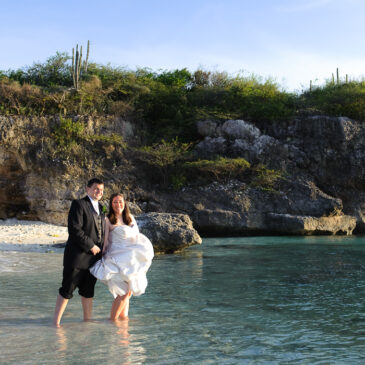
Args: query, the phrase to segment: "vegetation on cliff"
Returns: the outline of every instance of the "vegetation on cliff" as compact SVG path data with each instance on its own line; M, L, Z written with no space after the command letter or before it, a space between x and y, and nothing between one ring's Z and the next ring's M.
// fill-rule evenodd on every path
M365 120L365 81L331 80L322 86L313 87L299 94L286 92L273 80L266 80L253 75L242 75L231 76L224 72L213 72L201 69L192 72L186 69L157 71L146 69L131 70L93 63L81 65L81 58L74 57L73 68L67 53L57 53L45 62L15 70L0 71L0 114L32 117L57 116L49 125L48 132L43 129L41 138L35 138L33 148L35 158L46 157L47 161L59 162L65 166L71 166L74 162L86 169L100 161L100 168L107 167L115 171L126 152L127 145L119 133L101 131L85 132L85 121L74 117L79 115L112 116L131 121L143 127L140 143L129 147L130 158L147 166L143 173L150 174L151 181L178 190L198 175L200 183L215 180L240 179L269 190L283 177L282 172L267 169L263 165L253 166L246 160L217 156L212 160L203 160L191 153L193 145L199 138L196 128L196 121L203 119L243 119L258 125L287 119L302 114L323 114L337 116L347 116L361 121ZM83 68L75 87L76 59ZM95 154L97 159L86 156Z
M0 71L0 113L5 114L28 115L45 115L60 114L64 115L87 114L115 114L126 118L143 119L151 127L150 132L155 138L179 136L190 141L195 135L194 121L202 118L243 119L254 123L285 119L302 112L351 117L361 121L365 119L365 81L329 80L324 86L312 87L300 94L286 92L273 80L266 80L254 75L245 76L241 75L231 76L224 72L213 72L201 69L191 72L185 68L179 70L154 72L148 69L140 69L133 71L118 67L89 63L80 75L79 87L74 87L74 77L68 53L57 53L45 62L15 70Z

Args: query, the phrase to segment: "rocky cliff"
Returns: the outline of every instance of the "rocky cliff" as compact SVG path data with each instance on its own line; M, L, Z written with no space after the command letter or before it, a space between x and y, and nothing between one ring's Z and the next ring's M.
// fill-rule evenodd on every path
M196 158L212 159L216 156L243 157L253 164L265 164L268 168L283 171L283 177L275 185L275 189L264 189L238 179L229 179L201 184L192 180L179 190L165 189L151 182L130 148L123 148L110 138L108 143L100 143L101 138L88 139L87 144L74 145L72 154L63 153L63 158L54 147L54 135L52 131L57 122L57 117L39 118L0 116L0 218L36 219L57 224L65 224L67 213L71 200L83 195L85 183L90 176L101 176L106 182L106 197L112 192L121 190L125 192L135 214L154 212L182 213L189 215L199 233L207 235L288 234L347 234L365 232L365 186L364 179L365 157L365 126L347 118L311 117L255 126L242 120L216 121L198 121L197 126L201 139L194 149ZM130 146L140 143L142 136L135 131L132 123L111 117L97 118L87 117L75 117L85 125L85 135L121 135Z

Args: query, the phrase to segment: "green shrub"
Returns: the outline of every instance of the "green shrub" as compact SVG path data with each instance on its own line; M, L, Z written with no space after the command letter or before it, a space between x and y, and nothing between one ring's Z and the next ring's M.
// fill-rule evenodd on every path
M211 180L213 179L218 181L224 179L237 178L241 178L245 175L246 170L250 168L250 163L243 158L233 158L219 157L214 160L200 160L187 162L183 165L192 172L193 176L202 177Z
M140 148L139 150L141 154L140 157L141 159L151 165L162 168L168 166L173 165L177 161L181 159L186 156L191 145L190 143L180 143L176 137L175 139L169 142L163 140L159 143L156 143L150 146L145 146Z
M173 189L177 191L181 189L182 187L186 185L187 181L187 179L186 175L181 172L177 172L173 174L171 174L170 178Z
M304 108L311 108L316 110L320 113L332 116L346 116L361 121L365 121L365 81L354 81L352 82L335 84L331 82L327 82L323 87L317 87L304 93L303 94L301 100Z
M52 135L56 143L62 151L70 151L71 148L81 142L84 138L84 126L82 123L77 121L73 122L71 118L64 118L60 117L60 122L58 126L53 131Z
M177 69L173 71L163 71L162 73L158 74L155 75L155 79L158 81L163 83L164 85L180 87L181 88L186 88L190 87L193 80L193 75L185 68L184 68L180 70Z
M2 114L29 115L42 115L47 110L58 111L55 102L51 99L38 87L27 84L22 85L18 82L10 80L7 78L3 78L0 82L0 110Z
M280 170L268 169L264 164L260 164L252 168L251 172L252 176L251 181L251 186L259 188L268 191L275 192L275 186L277 182L285 177L284 172Z
M115 145L120 147L123 149L127 148L127 145L122 136L115 133L110 134L112 135L98 135L96 134L88 136L87 140L93 141L100 142L103 144L111 145Z

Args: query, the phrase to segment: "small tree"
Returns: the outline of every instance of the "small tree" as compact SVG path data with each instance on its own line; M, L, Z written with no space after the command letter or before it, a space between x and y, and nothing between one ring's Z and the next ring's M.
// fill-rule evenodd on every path
M63 86L71 86L72 82L70 76L67 63L70 57L65 53L56 52L56 55L50 57L43 63L35 63L31 66L8 72L8 77L12 80L18 81L22 84L26 83L34 85L46 87Z
M173 169L178 161L183 159L186 156L191 145L191 143L180 143L176 137L175 139L170 142L164 140L151 146L145 146L139 149L140 155L141 160L156 168L162 178L163 185L167 186L169 179L170 173Z

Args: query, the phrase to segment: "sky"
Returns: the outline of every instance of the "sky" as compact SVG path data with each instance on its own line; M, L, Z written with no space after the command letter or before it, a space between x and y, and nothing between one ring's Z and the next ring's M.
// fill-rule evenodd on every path
M129 69L150 68L155 71L170 70L185 68L194 71L199 68L209 71L225 71L232 75L254 75L273 79L284 89L290 91L300 91L309 87L310 80L316 85L322 85L339 68L340 78L348 74L351 79L362 79L365 74L365 0L118 0L65 0L61 1L47 0L0 0L0 70L16 69L30 66L35 62L44 62L58 51L71 53L77 43L85 48L90 39L90 61Z

